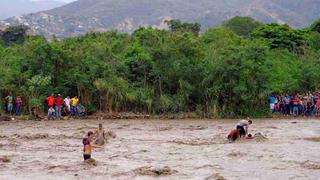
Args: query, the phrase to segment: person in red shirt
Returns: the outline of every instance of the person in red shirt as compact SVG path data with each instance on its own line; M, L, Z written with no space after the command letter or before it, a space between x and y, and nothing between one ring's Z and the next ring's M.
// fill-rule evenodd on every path
M292 101L293 105L293 115L295 116L299 115L299 108L300 100L296 95Z
M62 97L59 93L58 96L55 100L55 106L56 118L60 118L60 119L62 118L61 113L63 101L63 98Z
M47 98L48 110L50 107L54 107L55 103L55 99L53 94Z

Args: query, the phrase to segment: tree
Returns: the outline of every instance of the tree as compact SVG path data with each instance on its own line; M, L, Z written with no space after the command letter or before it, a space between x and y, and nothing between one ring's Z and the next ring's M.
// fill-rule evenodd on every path
M182 22L179 20L172 20L168 21L164 21L168 24L170 30L173 32L191 32L195 34L195 35L199 35L199 33L201 29L201 25L198 23L192 23Z
M34 76L30 79L27 81L27 85L29 94L28 99L28 109L30 113L32 108L37 106L41 107L43 100L46 96L44 96L44 92L45 92L47 87L51 84L51 77L49 76L37 75L35 76Z
M319 19L313 23L309 28L311 31L315 31L319 33L320 33L320 19Z
M252 32L259 27L263 26L263 23L257 21L250 17L245 17L235 16L229 20L225 21L222 26L227 28L231 30L238 35L242 36L249 37L251 33Z
M230 43L228 46L222 47L217 47L216 51L207 57L204 78L200 85L203 92L203 97L206 108L208 111L212 108L217 109L214 111L220 111L220 115L228 117L254 115L254 112L258 114L265 109L263 98L267 93L267 89L269 80L266 74L267 68L265 65L268 48L259 42L252 42L243 40L241 44Z
M270 43L270 47L273 48L285 48L291 51L292 52L299 54L303 54L304 52L305 39L301 31L293 29L287 25L271 24L269 24L258 28L254 31L251 33L252 37L255 38L263 39Z
M150 54L143 48L138 44L136 43L129 47L128 47L127 51L125 55L126 61L126 65L128 66L129 72L129 77L130 81L136 85L141 85L145 88L147 87L147 83L150 82L151 78L151 74L153 65L152 63Z
M119 108L126 100L126 93L128 90L128 82L123 79L123 78L118 77L114 77L111 79L105 80L101 79L97 79L94 83L95 87L99 90L100 94L100 110L103 111L105 110L104 106L108 108L108 112L113 112L114 109L117 112Z
M7 46L14 44L21 44L25 41L27 34L28 27L24 25L19 25L17 26L10 26L10 27L6 29L0 34L2 39Z
M29 98L23 102L29 102L30 106L41 105L47 94L58 93L71 96L78 95L82 104L93 113L97 108L104 112L128 111L154 113L168 113L195 112L203 117L237 117L252 116L256 117L268 115L268 111L266 98L273 93L294 93L320 89L320 84L317 80L320 76L318 72L320 55L320 34L317 30L317 23L311 28L298 30L285 25L272 24L255 27L258 23L248 17L235 17L222 27L212 28L199 35L200 27L194 23L187 23L177 20L171 21L171 30L163 30L148 28L139 28L132 35L119 33L115 31L103 32L92 32L81 36L68 38L61 40L48 41L42 36L26 36L23 43L6 46L5 41L0 42L0 96L9 92Z

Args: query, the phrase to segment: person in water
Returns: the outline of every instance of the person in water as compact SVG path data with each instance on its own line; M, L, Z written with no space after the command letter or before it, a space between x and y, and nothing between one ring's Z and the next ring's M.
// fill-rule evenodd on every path
M95 145L90 142L93 140L94 134L92 131L90 131L86 134L88 135L84 138L83 139L83 146L84 144L83 151L83 156L84 160L92 159L91 158L91 156L93 148L101 148L101 146Z
M97 128L94 132L95 139L94 144L101 146L105 144L106 135L105 137L105 135L106 133L102 125L103 124L99 124L98 130Z
M248 134L248 131L249 127L252 123L252 120L248 119L249 120L243 120L239 121L239 122L236 127L236 129L240 129L240 137L244 136L245 138Z
M235 141L239 138L240 138L240 134L241 128L237 126L237 128L232 130L231 131L228 135L228 137L227 137L230 142L234 142Z

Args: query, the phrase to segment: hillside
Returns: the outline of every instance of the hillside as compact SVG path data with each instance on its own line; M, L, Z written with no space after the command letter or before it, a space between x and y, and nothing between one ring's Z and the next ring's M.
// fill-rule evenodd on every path
M196 21L201 23L203 30L209 27L217 26L225 20L237 15L244 16L250 16L258 20L268 23L273 22L282 23L286 23L294 27L301 28L310 24L320 17L320 0L290 0L290 2L286 0L185 0L116 0L79 0L77 1L55 9L34 14L30 14L19 18L16 17L5 20L2 24L6 23L7 25L18 24L26 24L31 26L32 32L42 34L49 38L54 34L58 37L62 37L73 36L87 32L91 30L101 30L116 29L122 32L131 32L139 26L151 26L165 28L164 20L173 19L179 19L187 21Z
M13 0L15 1L9 0L1 0L0 3L0 19L5 19L13 16L17 16L25 14L37 12L47 10L61 6L65 4L65 3L59 1L45 0L40 1L22 0Z

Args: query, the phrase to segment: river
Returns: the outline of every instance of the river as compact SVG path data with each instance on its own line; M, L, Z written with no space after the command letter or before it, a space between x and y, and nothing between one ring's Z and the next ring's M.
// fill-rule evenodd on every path
M266 139L257 138L241 140L231 144L226 140L226 136L236 123L236 120L76 120L54 121L20 121L0 122L0 180L23 179L41 180L88 179L142 179L155 179L159 180L164 179L176 180L187 179L205 180L216 179L256 179L262 180L279 179L283 180L290 179L319 179L320 175L320 121L316 119L288 119L284 120L268 119L254 120L250 130L252 134L259 132L266 136ZM82 139L87 131L95 129L101 122L105 128L115 133L118 137L110 139L103 149L95 149L92 156L97 162L92 164L84 163L82 158Z

